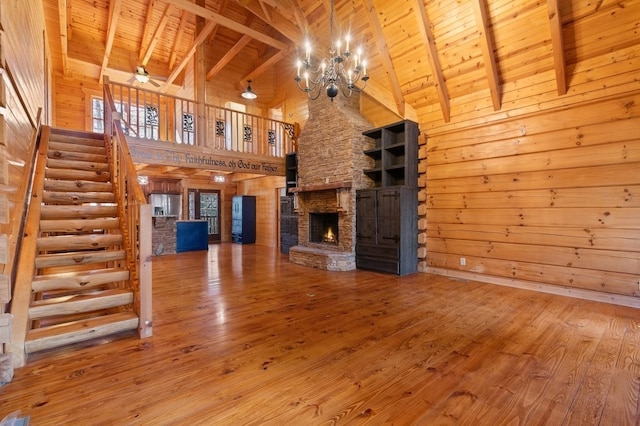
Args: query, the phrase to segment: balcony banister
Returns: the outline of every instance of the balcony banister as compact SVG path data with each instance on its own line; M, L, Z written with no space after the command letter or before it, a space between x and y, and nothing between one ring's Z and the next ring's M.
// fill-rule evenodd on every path
M110 87L115 107L121 115L125 135L129 137L175 143L278 158L284 158L286 154L296 150L297 124L289 123L231 109L212 105L200 106L193 100L109 81L107 76L104 83Z

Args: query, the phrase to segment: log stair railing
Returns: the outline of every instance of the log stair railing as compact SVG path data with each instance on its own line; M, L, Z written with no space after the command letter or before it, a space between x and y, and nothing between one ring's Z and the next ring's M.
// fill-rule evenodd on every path
M125 247L126 233L121 215L126 209L118 204L104 135L61 130L44 126L42 130L35 170L31 204L22 247L20 272L16 280L16 292L12 307L15 321L26 318L25 334L19 326L11 347L17 366L24 365L27 354L119 333L141 329L137 303L140 297L131 278L138 272L131 270L132 260ZM26 303L26 315L19 309ZM20 289L30 285L30 293Z

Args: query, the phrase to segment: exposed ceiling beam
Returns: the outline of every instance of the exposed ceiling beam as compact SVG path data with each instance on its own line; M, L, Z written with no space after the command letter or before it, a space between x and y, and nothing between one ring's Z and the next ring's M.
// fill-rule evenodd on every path
M253 80L259 76L273 67L277 63L285 57L291 52L289 51L279 51L266 60L260 61L260 65L243 78L238 84L242 87L247 80ZM293 50L293 47L290 49Z
M496 64L492 40L490 36L487 10L485 0L472 0L476 24L479 34L479 39L483 55L483 58L487 75L489 88L493 104L494 110L497 111L501 108L500 90Z
M171 173L172 172L180 168L181 167L175 166L162 166L160 169L160 173L163 174Z
M189 12L202 17L207 20L212 21L222 26L243 34L247 35L263 43L274 47L280 50L285 50L289 48L287 44L251 28L237 22L231 19L216 13L203 7L196 5L186 0L166 0L170 3Z
M409 104L405 103L404 113L398 110L398 107L391 93L381 84L372 79L370 79L367 83L366 89L362 93L370 97L395 114L402 119L407 119L418 122L418 115L416 110Z
M401 117L405 116L406 105L394 67L384 35L372 0L363 0L364 8L369 12L367 16L375 37L375 41L382 60L383 66L392 89L392 94L395 100L396 107ZM420 2L423 0L417 0Z
M276 10L272 11L268 17L264 15L262 9L253 3L250 3L244 6L244 7L259 18L269 23L272 27L294 43L302 45L304 41L304 36L303 31L293 23L291 19L280 13Z
M444 121L448 123L450 120L450 107L449 98L440 66L430 25L425 6L423 0L415 0L418 12L416 15L418 22L418 27L422 37L423 43L427 49L427 55L431 66L431 70L434 77L438 98L444 117Z
M303 36L307 29L307 22L296 0L258 0L262 8L266 3L282 16L290 17L288 21L295 20L301 36Z
M210 20L196 37L187 53L180 63L173 70L170 75L160 89L160 91L165 92L177 77L191 59L195 53L198 46L205 41L209 34L214 28L216 25L216 23Z
M186 11L182 11L180 21L172 49L168 66L169 70L173 68L175 64L177 56L177 50L182 40L182 37L184 33L184 29L186 25L189 15Z
M567 93L566 72L562 27L561 16L560 16L558 0L547 0L547 2L549 13L549 21L551 33L552 46L558 94L563 95Z
M245 34L232 48L227 51L225 55L210 69L206 75L206 80L210 79L223 69L249 42L253 39Z
M140 63L145 53L148 49L148 39L151 32L150 28L154 11L159 2L158 0L149 0L147 7L147 11L142 31L142 38L138 58ZM139 63L135 65L140 65Z
M146 49L145 53L140 58L140 66L146 66L151 56L156 45L160 39L171 15L174 6L172 4L168 4L165 10L150 42Z
M67 19L67 0L58 0L58 9L59 17L60 35L61 49L62 59L63 75L68 76L68 35L67 28L68 30Z
M271 13L268 8L265 2L261 0L258 1L258 2L266 20L266 22L271 23Z
M110 5L107 36L105 51L103 58L102 64L98 81L102 82L102 80L107 68L116 32L117 24L120 14L120 10L122 2L121 0L111 0Z
M220 0L219 3L219 8L218 10L220 14L224 13L227 7L228 3L229 0ZM220 27L218 24L210 34L208 38L208 42L214 40Z

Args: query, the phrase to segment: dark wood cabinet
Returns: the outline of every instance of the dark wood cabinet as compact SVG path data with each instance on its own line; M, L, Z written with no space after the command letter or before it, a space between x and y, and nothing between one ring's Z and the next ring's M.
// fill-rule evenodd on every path
M364 132L365 136L372 138L376 146L363 152L373 160L373 167L363 171L373 182L375 188L356 191L356 264L358 268L375 270L402 275L417 272L417 223L418 219L417 208L417 165L418 127L416 123L408 120Z
M243 195L241 196L234 196L232 200L232 242L240 244L251 244L256 242L256 200L255 196L249 196Z
M290 189L297 186L297 153L290 153L286 154L285 163L286 171L285 169L286 190L288 195Z
M294 196L282 196L280 200L280 245L282 253L289 253L290 248L298 244L298 218L297 214L294 210Z
M418 145L417 141L419 133L418 124L412 121L406 120L397 123L363 132L364 135L375 140L375 147L364 152L369 158L373 159L373 167L364 170L365 175L372 179L375 187L404 186L415 187L417 183L417 164L418 160L417 150Z
M148 183L146 186L146 193L149 194L181 194L181 183L180 179L149 179Z
M397 187L395 188L379 188L356 191L356 264L357 268L375 270L402 275L417 272L417 188Z

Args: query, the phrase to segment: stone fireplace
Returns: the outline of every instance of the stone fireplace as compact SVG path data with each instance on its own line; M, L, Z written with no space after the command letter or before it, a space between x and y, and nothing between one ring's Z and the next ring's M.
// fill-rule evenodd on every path
M298 139L298 184L292 191L296 197L298 220L298 245L290 248L289 254L290 262L333 271L355 270L355 191L373 185L361 170L372 167L363 151L373 147L373 141L363 136L363 132L374 127L359 114L359 95L355 94L349 99L339 94L332 103L324 94L314 101L309 101L309 118ZM327 236L327 228L331 228L332 237Z

